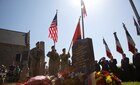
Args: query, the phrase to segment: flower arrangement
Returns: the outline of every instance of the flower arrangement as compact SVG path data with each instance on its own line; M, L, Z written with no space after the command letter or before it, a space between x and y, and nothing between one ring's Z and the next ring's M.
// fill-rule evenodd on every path
M110 73L106 71L98 71L100 72L96 72L95 75L96 85L121 85L121 83L122 81L112 73Z

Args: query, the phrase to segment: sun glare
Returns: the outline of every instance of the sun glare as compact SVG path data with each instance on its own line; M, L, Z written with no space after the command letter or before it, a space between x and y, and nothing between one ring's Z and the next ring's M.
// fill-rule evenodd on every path
M97 5L95 6L100 5L102 5L100 4L104 1L100 0L93 0L93 5Z
M80 0L71 0L73 5L76 6L80 6Z

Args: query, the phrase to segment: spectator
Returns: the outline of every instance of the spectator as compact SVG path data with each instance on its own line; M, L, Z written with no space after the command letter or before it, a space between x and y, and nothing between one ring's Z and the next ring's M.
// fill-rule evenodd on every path
M121 57L123 57L121 61L121 66L123 73L123 79L121 80L126 81L133 81L134 79L134 70L133 65L130 65L129 62L129 58L125 56L127 55L123 54L123 56Z
M97 60L95 60L95 70L96 72L100 71L100 66Z
M139 81L140 83L140 72L139 74L140 70L140 54L136 48L135 54L133 56L133 63L136 69L135 75L136 77L136 81Z
M109 61L109 65L110 71L111 72L118 77L120 75L118 73L117 60L112 57L114 56L111 56Z
M105 58L106 57L102 57L99 61L99 63L102 67L102 70L107 71L109 71L108 59L107 61Z

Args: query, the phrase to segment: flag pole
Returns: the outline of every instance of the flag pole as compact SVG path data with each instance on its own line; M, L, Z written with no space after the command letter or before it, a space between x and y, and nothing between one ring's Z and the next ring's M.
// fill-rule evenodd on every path
M133 4L133 0L129 0L131 6L133 10L136 17L139 24L140 26L140 17L136 8L134 2Z
M69 47L68 52L68 54L72 46L72 40L71 43Z
M136 28L137 35L140 35L140 26L137 22L133 16L134 24Z
M56 13L58 13L58 9L56 9Z
M55 41L54 43L54 48L55 46Z
M83 1L81 0L81 12L82 24L82 28L83 40L85 37L84 29L84 25L83 12Z
M58 14L58 9L56 9L56 14ZM54 48L55 46L55 40L54 42ZM57 20L56 22L58 23Z

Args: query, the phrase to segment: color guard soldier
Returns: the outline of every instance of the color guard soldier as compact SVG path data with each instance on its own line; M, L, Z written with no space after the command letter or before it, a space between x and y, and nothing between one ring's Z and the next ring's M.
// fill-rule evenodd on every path
M63 49L62 50L63 53L60 55L61 63L61 70L65 69L65 68L69 67L69 62L70 54L68 54L70 53L66 54L66 49L65 48Z
M51 47L52 51L48 52L47 56L49 57L49 75L57 75L57 73L59 69L60 60L59 55L56 51L55 46L53 46Z

